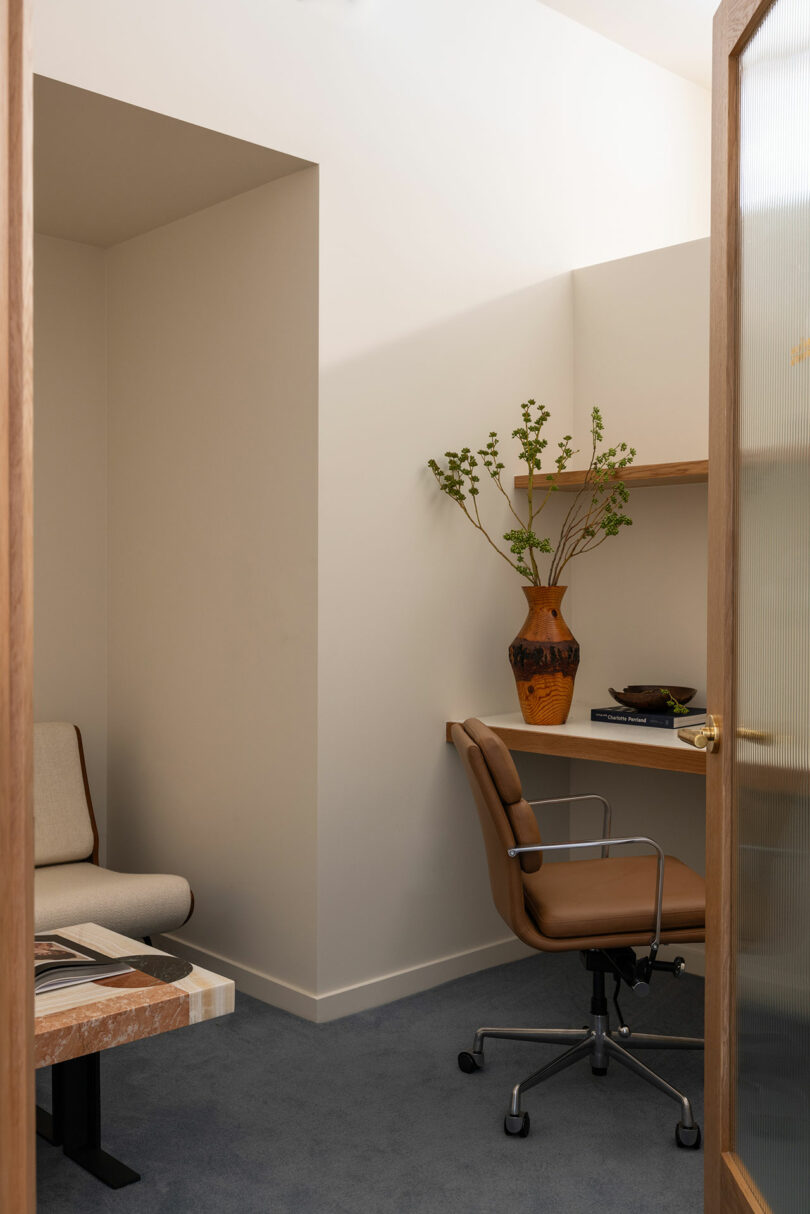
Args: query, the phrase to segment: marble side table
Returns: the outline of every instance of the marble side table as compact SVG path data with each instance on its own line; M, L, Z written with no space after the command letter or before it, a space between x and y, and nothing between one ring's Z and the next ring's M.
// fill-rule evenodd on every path
M84 950L105 957L126 957L135 972L44 993L35 997L35 1059L37 1067L52 1066L53 1112L37 1108L37 1132L50 1142L62 1146L65 1154L114 1189L139 1180L139 1174L101 1150L100 1085L100 1055L106 1049L230 1013L234 1008L234 982L137 941L93 924L80 924L37 934L77 944Z

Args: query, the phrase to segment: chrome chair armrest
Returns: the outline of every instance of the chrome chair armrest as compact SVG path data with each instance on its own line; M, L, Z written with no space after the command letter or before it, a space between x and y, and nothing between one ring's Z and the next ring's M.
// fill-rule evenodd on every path
M646 844L657 853L657 881L654 935L650 943L650 961L653 961L660 945L664 878L664 852L657 842L648 837L636 836L620 838L604 838L582 841L574 841L562 843L530 845L508 848L507 853L511 859L525 853L542 852L554 850L565 850L601 846L603 850L607 846L617 846L633 844Z
M612 811L611 806L607 799L597 794L579 794L566 796L548 798L540 800L531 801L527 803L533 807L538 806L595 800L601 802L603 806L603 819L602 834L608 839L611 833ZM605 845L602 849L602 858L606 858L609 854L609 847Z

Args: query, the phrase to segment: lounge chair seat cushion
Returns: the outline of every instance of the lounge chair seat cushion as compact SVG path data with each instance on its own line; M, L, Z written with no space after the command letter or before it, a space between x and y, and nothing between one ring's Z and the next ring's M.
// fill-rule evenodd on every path
M88 862L49 865L35 869L35 930L39 932L80 923L92 922L131 937L140 938L178 928L189 916L192 903L190 886L182 876L119 873Z

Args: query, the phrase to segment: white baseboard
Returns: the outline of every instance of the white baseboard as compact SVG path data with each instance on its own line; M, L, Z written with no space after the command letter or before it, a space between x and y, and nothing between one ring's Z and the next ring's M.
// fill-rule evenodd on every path
M512 937L353 985L319 995L273 977L168 934L155 938L156 945L205 968L232 979L240 991L302 1018L318 1023L323 1023L429 989L456 978L536 954L534 950ZM700 944L684 944L676 946L663 946L659 955L661 960L670 960L678 954L686 959L688 973L699 976L705 975L704 945Z
M369 981L329 992L319 997L317 1021L324 1022L432 988L450 980L489 968L533 955L535 951L513 937L448 956L414 967L383 976Z
M211 950L201 948L170 934L154 937L155 946L233 980L238 990L300 1017L313 1021L317 1020L317 997L312 993L292 984L282 982L250 967L232 961Z
M154 939L156 945L205 968L232 979L240 991L307 1020L322 1023L374 1007L434 987L458 977L533 955L535 951L512 937L353 985L319 995L273 977L168 934Z

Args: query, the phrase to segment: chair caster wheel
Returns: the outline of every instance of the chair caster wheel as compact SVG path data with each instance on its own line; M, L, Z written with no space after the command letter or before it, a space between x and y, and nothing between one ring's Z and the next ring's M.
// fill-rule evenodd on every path
M517 1116L507 1114L504 1119L504 1130L507 1135L525 1138L529 1135L530 1129L530 1120L528 1112Z
M687 1128L678 1123L675 1129L675 1138L678 1148L698 1150L701 1144L701 1133L700 1128L696 1123L692 1128Z
M459 1054L457 1059L459 1068L464 1073L471 1074L482 1068L483 1064L483 1054L477 1054L473 1052L464 1051Z

